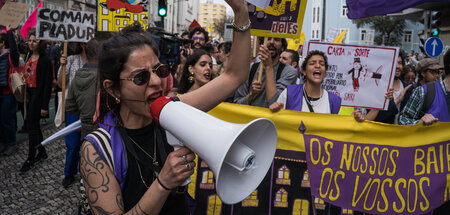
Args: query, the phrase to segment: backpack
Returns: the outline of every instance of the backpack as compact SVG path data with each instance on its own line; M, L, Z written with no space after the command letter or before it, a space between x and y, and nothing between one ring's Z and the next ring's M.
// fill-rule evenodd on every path
M433 82L431 82L426 84L427 87L425 88L424 86L425 92L425 96L423 105L423 109L424 114L426 114L431 106L435 98L435 92L436 94L435 87L435 83Z
M252 82L253 82L254 77L261 62L256 62L258 63L254 63L251 67L248 82L248 89L250 92ZM275 82L278 81L285 66L286 65L280 62L280 64L277 70L277 73L275 78Z

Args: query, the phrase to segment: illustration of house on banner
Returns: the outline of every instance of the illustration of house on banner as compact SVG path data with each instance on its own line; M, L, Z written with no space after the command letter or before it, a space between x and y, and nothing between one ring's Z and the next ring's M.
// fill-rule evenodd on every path
M144 6L142 12L135 13L128 11L125 7L117 9L108 8L107 3L108 0L99 0L97 5L98 9L97 11L98 23L98 31L119 31L128 25L132 24L135 22L139 22L144 28L145 31L148 27L149 20L148 19L148 10Z

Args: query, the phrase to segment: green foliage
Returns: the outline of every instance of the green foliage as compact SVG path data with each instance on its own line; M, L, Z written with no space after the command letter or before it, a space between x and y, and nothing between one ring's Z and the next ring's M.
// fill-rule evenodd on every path
M384 45L391 46L400 46L402 37L404 29L406 25L405 20L400 17L396 17L383 15L384 16L377 16L366 18L352 20L357 26L359 28L366 25L374 29L375 33L374 43L377 45L381 45L383 42L383 36L384 38Z

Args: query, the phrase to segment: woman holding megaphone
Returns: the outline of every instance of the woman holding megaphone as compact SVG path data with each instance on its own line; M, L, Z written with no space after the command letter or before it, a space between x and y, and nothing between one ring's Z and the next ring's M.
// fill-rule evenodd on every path
M167 67L158 61L158 49L154 41L143 33L124 31L113 36L102 44L100 50L98 67L101 90L100 105L99 129L87 136L81 148L80 170L92 214L104 214L108 213L121 214L189 214L188 204L182 183L193 174L195 155L189 148L183 147L175 151L167 142L164 130L155 123L149 111L149 107L155 99L163 95L162 81L169 73ZM206 112L224 100L248 78L250 51L250 38L248 9L246 1L238 0L226 0L233 10L235 15L234 20L235 29L233 47L241 47L241 49L231 49L230 65L222 75L198 89L179 96L180 101Z

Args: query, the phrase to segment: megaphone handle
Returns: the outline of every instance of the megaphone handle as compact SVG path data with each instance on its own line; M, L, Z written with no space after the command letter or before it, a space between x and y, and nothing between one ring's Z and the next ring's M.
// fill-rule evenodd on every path
M185 186L191 183L193 181L189 178L187 179L183 182L184 183L180 185L182 186ZM182 145L175 145L177 146L172 146L174 147L174 151L179 150Z

